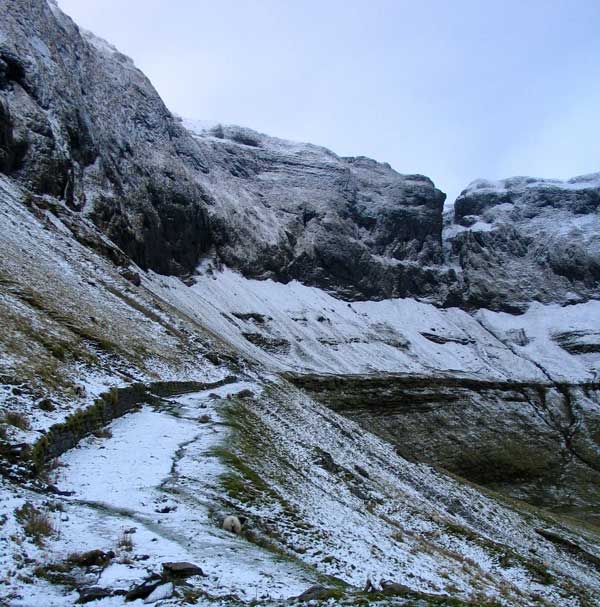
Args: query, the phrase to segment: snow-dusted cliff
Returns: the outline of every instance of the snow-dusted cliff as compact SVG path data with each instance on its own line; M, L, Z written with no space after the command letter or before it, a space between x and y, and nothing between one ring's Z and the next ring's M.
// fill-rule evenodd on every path
M443 306L484 307L522 312L530 301L582 301L598 295L598 247L595 235L599 201L597 176L577 178L567 183L519 178L498 183L476 182L461 194L443 236L443 205L445 196L423 175L401 175L389 166L363 157L343 159L325 148L280 140L241 127L225 126L201 127L172 117L147 79L118 51L77 26L56 8L42 1L8 0L0 6L4 34L0 44L0 169L38 193L57 196L96 224L142 268L175 275L190 275L203 257L212 256L252 277L272 277L283 282L292 279L323 288L349 300L415 296Z

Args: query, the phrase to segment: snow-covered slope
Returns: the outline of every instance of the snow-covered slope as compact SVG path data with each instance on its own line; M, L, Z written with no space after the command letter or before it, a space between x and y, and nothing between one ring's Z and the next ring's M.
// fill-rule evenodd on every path
M600 373L600 352L597 346L600 306L596 301L565 307L535 304L522 317L482 309L473 315L457 308L442 309L410 299L347 303L336 299L319 289L295 283L249 280L230 270L218 272L206 267L193 286L185 287L176 279L154 276L148 287L224 338L238 350L267 369L282 373L335 408L395 444L405 457L441 465L468 478L526 500L595 521L600 479L600 446L596 437L600 427L598 380Z
M4 481L1 506L6 533L3 568L23 572L11 579L5 596L11 605L70 605L90 586L111 594L138 586L165 562L186 561L202 566L204 576L191 578L188 586L170 587L164 605L201 604L235 605L250 602L272 606L318 582L331 588L339 605L367 599L373 604L404 604L407 598L419 598L423 604L444 604L443 596L453 595L453 605L593 605L600 583L594 564L598 559L596 535L555 517L503 501L425 466L406 462L390 445L330 411L284 381L249 375L245 382L169 400L131 414L111 424L106 435L87 439L61 459L61 465L49 475L58 488L51 497L23 488L16 491ZM54 530L37 546L15 516L25 503L34 504L50 521ZM238 538L218 528L223 515L231 512L248 517L243 536ZM398 598L360 592L368 578L378 587L380 580L394 580ZM100 566L79 566L80 553L93 548L115 554ZM124 597L114 594L98 604L121 605Z
M591 347L589 352L574 352L561 346L561 336L568 334L593 336L600 325L600 302L594 301L564 308L557 304L534 304L526 314L518 316L485 310L470 314L458 308L441 309L411 298L348 302L337 299L320 289L303 285L296 281L284 284L269 280L249 280L231 270L216 271L206 266L200 269L192 286L186 287L177 279L155 275L147 286L197 318L248 355L273 369L306 372L349 374L384 372L442 375L452 373L484 379L542 382L550 380L575 383L591 382L600 373L600 351Z

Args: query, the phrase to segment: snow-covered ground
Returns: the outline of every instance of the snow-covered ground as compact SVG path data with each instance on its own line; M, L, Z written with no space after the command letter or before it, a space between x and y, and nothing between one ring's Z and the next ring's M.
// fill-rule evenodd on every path
M535 533L534 527L552 528L569 538L574 536L558 522L509 507L423 465L410 464L398 456L388 444L318 404L283 381L248 380L210 391L170 399L157 407L145 407L111 423L109 436L87 439L61 458L61 465L52 473L59 490L73 493L44 499L24 489L13 494L2 491L1 514L5 516L3 530L19 548L4 552L0 563L7 576L0 590L11 606L46 605L60 607L73 604L78 594L35 577L34 565L62 562L71 554L97 548L116 551L116 556L106 568L85 574L84 585L127 590L169 561L187 561L200 565L207 577L191 577L192 588L218 598L233 594L248 602L259 598L267 603L297 595L324 576L333 576L359 590L367 580L392 579L417 591L499 601L506 605L578 605L569 598L569 582L591 594L600 592L600 581L581 561ZM25 537L13 513L27 499L44 508L51 502L55 534L41 549ZM269 539L271 550L219 529L223 515L231 513L247 515L253 536ZM217 446L236 454L254 472L248 477L218 456ZM221 481L225 474L239 474L243 493L231 496ZM116 596L98 601L97 605L123 605L123 597ZM576 541L592 554L595 549L583 535ZM251 389L252 396L230 400L229 396ZM179 604L177 596L162 604Z
M571 354L559 345L561 336L572 334L578 336L581 344L598 337L600 330L600 301L591 301L564 307L557 304L544 305L535 301L521 317L504 313L481 310L476 316L480 323L498 336L522 334L526 343L512 346L522 358L531 360L542 366L551 377L557 381L575 382L580 381L598 381L600 377L600 350Z
M517 316L483 310L474 315L457 308L442 309L411 299L400 299L349 303L336 299L319 289L305 286L295 281L286 284L248 279L226 268L223 272L201 274L193 287L185 287L176 279L154 275L147 287L169 300L251 357L274 369L291 369L302 372L341 373L370 373L381 372L435 374L457 373L486 378L546 382L551 377L560 381L591 382L600 369L600 352L574 355L561 348L553 338L557 334L572 330L596 333L600 324L600 302L596 301L566 307L533 304L525 315ZM525 333L527 345L519 345L518 335L521 330Z
M185 561L200 565L206 576L193 579L195 588L216 596L234 594L249 601L259 597L277 599L299 594L315 581L304 567L280 559L219 527L226 513L221 496L220 478L228 469L211 450L227 441L228 428L219 417L219 402L248 388L259 394L261 388L250 382L240 382L212 390L171 399L160 408L144 407L113 422L109 427L110 437L86 439L63 457L53 479L60 490L71 495L54 498L61 506L53 521L59 537L48 540L48 550L43 558L51 562L63 560L70 554L94 549L115 550L118 556L92 581L95 586L128 589L154 572L160 572L162 562ZM30 587L13 581L11 605L29 607L33 604ZM71 605L78 595L67 591L62 595L51 589L44 605ZM3 513L9 516L22 499L3 503ZM104 599L100 604L111 605L124 604L122 597ZM5 569L14 566L7 551L3 560ZM131 547L123 547L123 538L131 539Z

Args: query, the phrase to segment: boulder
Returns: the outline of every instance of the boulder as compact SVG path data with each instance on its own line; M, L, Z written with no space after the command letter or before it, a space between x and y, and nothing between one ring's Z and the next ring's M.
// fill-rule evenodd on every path
M112 590L98 587L91 587L85 588L78 589L79 597L75 604L84 604L109 597L113 595Z
M154 574L140 584L133 587L125 596L125 601L133 601L139 599L145 599L149 597L155 589L164 584L164 581L162 577Z
M314 601L324 601L330 599L339 599L344 594L341 590L333 588L328 588L321 585L314 585L295 598L295 600L303 602Z
M413 592L409 587L400 583L385 580L380 583L381 584L382 592L387 595L397 595L402 596Z
M161 600L170 598L173 594L174 590L173 584L169 582L161 585L157 586L152 592L144 601L145 604L150 604Z
M185 578L199 575L201 576L205 576L203 570L197 565L187 562L166 562L162 564L163 570L163 574L170 577Z
M125 268L120 271L121 276L130 282L135 286L141 286L141 278L139 273L130 268Z

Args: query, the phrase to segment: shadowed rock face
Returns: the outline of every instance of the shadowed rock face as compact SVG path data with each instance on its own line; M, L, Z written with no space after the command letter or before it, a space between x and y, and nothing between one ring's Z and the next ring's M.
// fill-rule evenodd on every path
M115 243L143 267L169 273L190 272L209 243L206 207L209 197L193 174L201 168L197 159L184 163L180 157L192 158L189 149L195 145L190 137L171 116L149 82L130 60L88 34L82 34L71 20L42 0L7 0L0 5L0 169L28 186L35 193L56 196L93 219Z
M600 494L600 412L597 406L599 394L597 384L576 385L478 380L457 377L381 376L321 376L288 374L291 380L319 397L324 403L395 445L397 452L410 461L419 461L441 466L474 482L557 512L567 512L591 523L598 524L597 505Z
M15 161L15 149L13 137L13 127L11 118L7 108L0 102L0 171L6 173L11 172Z

